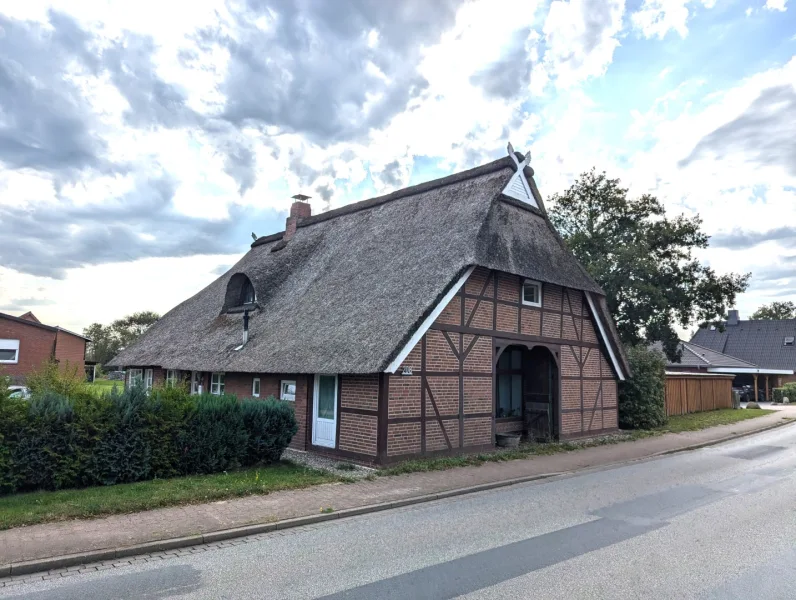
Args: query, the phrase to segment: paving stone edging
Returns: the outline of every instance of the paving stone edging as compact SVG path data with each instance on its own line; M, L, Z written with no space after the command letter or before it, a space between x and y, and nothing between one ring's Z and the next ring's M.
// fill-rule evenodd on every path
M795 423L794 419L750 431L729 435L718 439L655 453L645 457L610 463L596 467L588 467L576 470L532 475L481 484L387 502L368 505L327 513L322 513L267 523L262 523L188 536L159 540L125 547L97 550L0 565L0 578L27 575L39 572L68 568L86 564L184 548L197 545L215 543L232 539L320 523L331 520L384 511L402 507L541 480L553 477L620 465L716 445Z

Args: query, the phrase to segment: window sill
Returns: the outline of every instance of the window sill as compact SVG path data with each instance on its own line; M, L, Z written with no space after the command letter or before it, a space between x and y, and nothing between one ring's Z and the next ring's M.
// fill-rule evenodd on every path
M260 308L259 304L257 302L247 305L238 306L232 307L226 310L227 313L242 313L245 311L252 311L256 310Z

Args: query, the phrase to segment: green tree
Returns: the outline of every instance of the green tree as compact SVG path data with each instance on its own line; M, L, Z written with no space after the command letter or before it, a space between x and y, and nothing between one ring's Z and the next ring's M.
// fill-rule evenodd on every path
M109 325L95 323L83 329L83 334L92 340L89 350L89 357L102 365L108 362L124 348L131 344L153 324L159 319L159 315L151 311L140 311L116 320Z
M776 301L770 304L761 306L752 314L751 318L757 320L775 320L796 319L796 304L791 301L786 301L782 302Z
M110 327L120 343L120 349L127 347L139 337L160 318L160 314L150 311L141 311L113 321Z
M728 274L720 275L694 258L694 250L708 247L708 236L701 231L700 217L667 216L662 203L654 196L647 194L631 199L618 180L592 170L582 174L568 190L552 197L551 220L575 255L606 293L608 305L616 321L621 340L629 346L661 341L667 355L674 360L678 355L677 324L684 328L695 322L702 324L719 320L734 303L736 296L747 288L750 275Z

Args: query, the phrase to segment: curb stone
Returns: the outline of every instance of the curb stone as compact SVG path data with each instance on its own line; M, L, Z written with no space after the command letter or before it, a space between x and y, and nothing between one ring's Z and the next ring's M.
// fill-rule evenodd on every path
M576 470L532 475L481 484L398 500L345 509L339 511L305 516L267 523L262 523L188 536L164 539L126 547L96 550L35 560L0 565L0 578L15 577L103 561L126 558L156 552L175 550L280 530L315 524L331 520L373 513L511 486L591 470L594 466ZM763 428L739 434L733 434L714 440L656 453L645 457L604 464L599 467L613 467L625 464L712 446L796 423L792 418Z

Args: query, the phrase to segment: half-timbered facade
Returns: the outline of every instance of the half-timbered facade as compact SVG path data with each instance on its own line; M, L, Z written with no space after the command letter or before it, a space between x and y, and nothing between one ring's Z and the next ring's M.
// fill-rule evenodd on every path
M617 430L617 384L629 371L601 290L566 249L548 219L528 159L512 153L509 157L463 173L314 216L306 202L295 202L283 232L257 240L244 258L209 287L171 311L112 363L127 368L129 379L148 385L186 380L194 392L234 393L240 397L274 397L293 403L300 428L290 446L373 463L386 463L424 455L473 451L494 447L498 434L517 432L538 440L565 439L596 435Z

